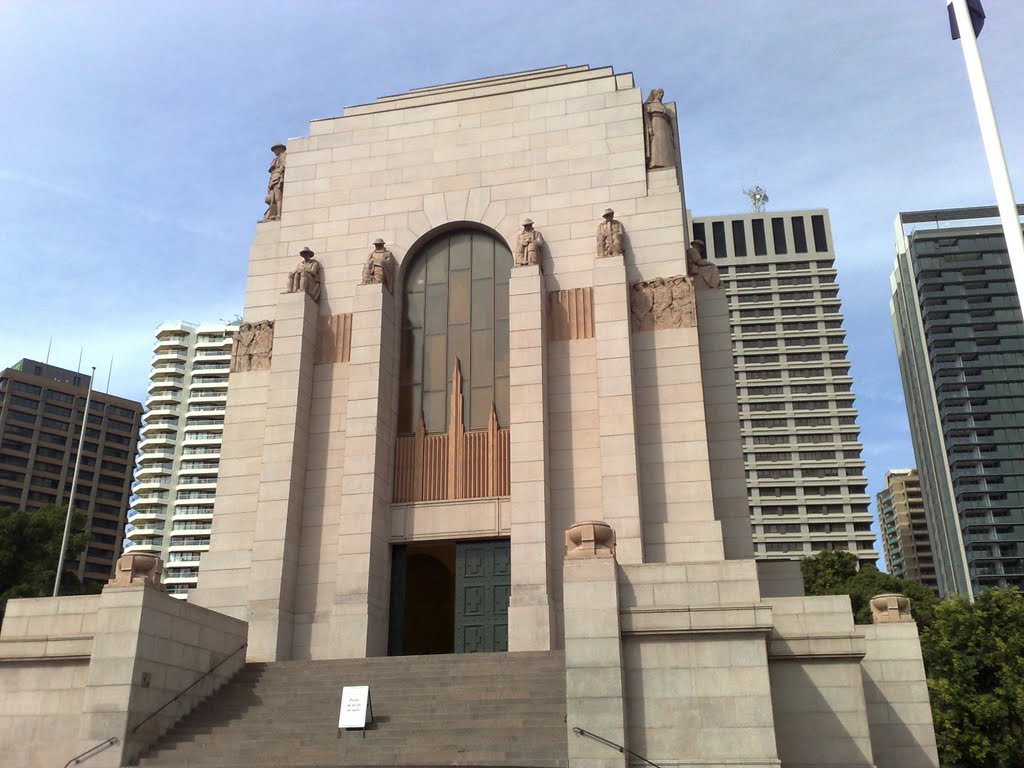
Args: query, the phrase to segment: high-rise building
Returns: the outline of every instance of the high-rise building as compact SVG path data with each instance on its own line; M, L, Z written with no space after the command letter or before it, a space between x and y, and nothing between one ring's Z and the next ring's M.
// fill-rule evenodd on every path
M1024 324L1001 228L992 221L998 212L993 206L900 213L896 220L897 253L891 280L891 314L917 467L935 556L940 594L969 594L988 586L1011 584L1024 587L1024 397Z
M142 408L141 403L94 390L89 396L91 376L26 358L0 373L0 506L34 511L46 505L67 506L70 497L87 396L90 402L81 460L74 497L74 510L84 517L88 544L76 561L65 564L85 583L106 584L121 548L122 534L130 491L132 458L135 451Z
M919 477L916 469L892 469L885 474L885 487L876 496L876 503L886 564L889 573L899 578L916 581L937 592L938 584L922 499Z
M835 253L826 209L697 217L694 221L694 237L706 243L708 254L720 268L728 297L747 484L757 558L798 558L833 549L850 551L866 562L877 559L858 428L834 261Z
M179 322L163 324L157 329L145 417L137 459L125 550L158 554L165 563L164 581L170 594L183 598L197 585L200 554L208 549L218 473L232 338L237 325L220 323L197 325Z

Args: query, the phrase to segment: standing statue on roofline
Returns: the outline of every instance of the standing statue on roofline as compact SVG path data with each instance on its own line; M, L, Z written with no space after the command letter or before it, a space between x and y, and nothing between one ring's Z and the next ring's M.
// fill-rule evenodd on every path
M286 156L286 145L278 143L270 147L276 156L269 168L269 178L265 203L269 206L263 217L262 221L279 220L281 215L281 207L283 199L283 191Z
M645 141L645 147L647 151L647 169L653 169L675 167L677 155L676 151L672 118L668 109L662 102L664 92L660 87L651 91L644 105Z

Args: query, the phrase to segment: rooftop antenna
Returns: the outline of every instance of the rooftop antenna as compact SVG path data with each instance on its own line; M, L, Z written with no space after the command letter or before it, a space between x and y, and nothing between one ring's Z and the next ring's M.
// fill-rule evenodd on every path
M759 213L764 212L765 206L769 199L768 195L765 189L759 185L753 186L755 187L742 189L742 193L748 197L750 201L751 211L755 213Z

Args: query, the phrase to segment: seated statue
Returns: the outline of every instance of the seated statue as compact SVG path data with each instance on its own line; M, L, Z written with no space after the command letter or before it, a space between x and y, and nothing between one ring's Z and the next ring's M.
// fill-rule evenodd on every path
M312 257L316 254L306 246L299 252L303 260L289 276L288 293L306 291L314 301L318 301L321 288L321 264Z
M705 258L705 243L700 240L693 240L686 252L687 274L694 279L694 287L705 286L709 288L719 288L722 284L718 267L712 262Z

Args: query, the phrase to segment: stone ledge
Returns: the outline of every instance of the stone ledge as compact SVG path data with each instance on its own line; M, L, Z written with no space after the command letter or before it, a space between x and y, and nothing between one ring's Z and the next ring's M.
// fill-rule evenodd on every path
M769 660L790 660L812 658L822 658L862 660L867 653L865 634L820 635L807 635L783 637L776 634L769 639L768 654Z
M62 661L72 659L89 659L92 653L93 635L27 637L0 640L0 663L9 662L38 661Z
M721 634L751 634L769 636L773 628L771 606L743 604L701 607L689 606L675 606L655 608L635 608L619 609L623 635Z

